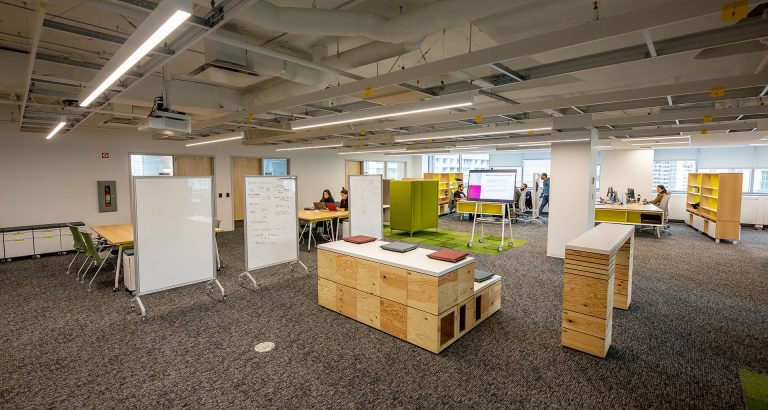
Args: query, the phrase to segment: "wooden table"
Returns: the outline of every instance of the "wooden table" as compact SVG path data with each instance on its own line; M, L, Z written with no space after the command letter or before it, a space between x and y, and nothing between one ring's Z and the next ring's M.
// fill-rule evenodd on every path
M660 229L664 223L664 211L660 208L651 204L629 203L627 204L597 204L595 207L595 222L602 222L635 225L652 226L656 228L657 237L660 237Z
M338 220L342 218L349 218L349 211L308 210L304 209L300 209L298 213L298 220L307 222L307 224L299 235L300 241L303 236L304 232L308 230L308 239L307 250L310 251L313 238L317 245L317 239L314 237L313 228L318 222L329 221L331 230L331 238L337 238L334 234L334 227L332 222L334 218L337 219L335 230L338 231Z
M114 225L107 225L91 226L90 229L103 238L110 244L118 247L118 251L113 292L119 291L119 279L121 267L123 251L124 249L132 247L134 241L133 228L133 224L116 224ZM218 254L218 246L216 242L217 260L218 266L224 266ZM224 232L223 228L215 228L216 233Z
M501 277L496 275L482 283L474 283L475 260L470 257L456 263L434 260L427 257L433 250L419 248L402 254L384 250L380 246L388 242L378 241L361 244L353 244L342 240L318 245L318 304L329 309L435 353L439 353L484 320L501 308Z
M561 341L562 345L604 358L611 344L612 330L612 312L614 307L628 309L631 299L632 275L634 244L634 227L625 225L602 223L566 244L564 264Z

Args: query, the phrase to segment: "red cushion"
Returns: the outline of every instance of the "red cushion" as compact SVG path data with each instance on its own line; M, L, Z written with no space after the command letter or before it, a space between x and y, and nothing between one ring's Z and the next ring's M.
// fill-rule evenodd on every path
M463 260L469 253L450 249L442 249L440 250L426 255L430 258L454 263Z
M343 240L351 243L360 244L371 242L377 240L375 239L377 238L368 236L360 235L356 235L358 236L345 237Z

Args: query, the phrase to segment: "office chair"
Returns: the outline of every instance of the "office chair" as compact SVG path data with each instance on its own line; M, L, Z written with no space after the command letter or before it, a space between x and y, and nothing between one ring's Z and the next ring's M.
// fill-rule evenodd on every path
M81 233L88 257L93 261L93 265L89 265L85 272L83 272L81 283L84 283L85 276L92 266L99 266L92 278L88 285L88 292L91 292L91 286L96 277L99 273L110 256L112 256L111 247L102 248L97 250L90 233L86 232L81 232Z
M665 233L669 234L670 227L668 223L668 207L671 196L669 193L663 196L659 207L664 211L663 223L661 227L656 227L657 238L661 236L661 233Z

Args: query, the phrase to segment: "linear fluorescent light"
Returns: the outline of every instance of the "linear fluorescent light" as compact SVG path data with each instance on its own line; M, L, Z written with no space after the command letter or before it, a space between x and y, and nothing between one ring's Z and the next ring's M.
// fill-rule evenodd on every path
M407 115L468 106L474 104L471 95L465 94L457 96L452 96L440 98L434 98L429 100L398 104L320 117L298 120L291 123L291 130L299 130L327 126L358 122L391 117Z
M244 138L244 134L241 132L237 135L232 137L222 138L214 140L208 140L194 143L186 144L187 147L201 145L215 143L227 141L236 140Z
M176 10L140 45L116 68L84 99L79 103L79 107L86 107L92 103L95 99L122 76L132 67L136 65L141 59L191 16L191 4L187 1L164 2L136 29L134 33L122 47L130 47L131 38L135 35L140 37L144 36L146 32L152 30L152 26L156 24L156 18L152 18L154 13L160 13L165 14L165 10L160 10L166 3L171 3L170 7ZM118 58L129 50L121 54L119 49L112 59ZM103 70L109 70L109 63L102 69ZM96 75L97 82L101 72Z
M358 154L379 153L386 153L401 152L406 151L405 147L400 149L390 149L374 150L370 150L350 151L338 152L339 155Z
M633 143L632 145L642 146L663 145L687 144L691 144L687 141L678 141L676 142L666 142L652 143L654 142L646 143L639 143L637 144Z
M684 135L682 136L675 136L655 137L633 138L626 139L625 141L631 141L629 142L640 141L652 141L659 140L680 139L686 139L690 138L690 135Z
M518 146L522 147L541 146L547 146L552 144L549 142L542 142L540 143L534 143L518 144Z
M332 148L343 147L343 143L337 143L339 144L319 145L311 145L295 147L283 148L279 148L275 150L277 151L283 151L304 150L313 149Z
M67 124L65 120L62 119L53 129L46 137L46 139L50 139L55 135Z
M433 133L436 135L422 134L415 136L404 136L395 138L395 142L403 142L427 140L441 139L467 137L493 135L504 134L516 134L552 130L552 127L531 128L527 129L520 129L518 126L512 129L506 127L486 128L480 130L468 132L441 132ZM498 128L505 128L503 129L496 129Z

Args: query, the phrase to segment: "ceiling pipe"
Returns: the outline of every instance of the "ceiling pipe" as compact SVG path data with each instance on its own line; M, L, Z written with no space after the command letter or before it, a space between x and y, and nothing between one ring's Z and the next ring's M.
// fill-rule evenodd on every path
M360 36L389 43L402 43L448 27L469 22L501 12L513 7L514 3L507 0L442 0L408 11L399 17L389 19L372 13L344 10L333 10L309 8L278 7L267 1L259 1L240 14L237 18L265 28L295 34L338 36Z

